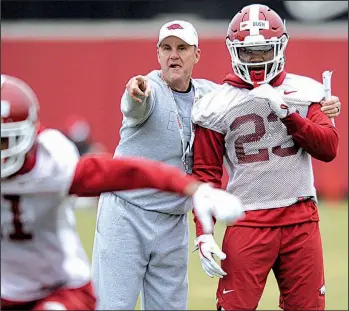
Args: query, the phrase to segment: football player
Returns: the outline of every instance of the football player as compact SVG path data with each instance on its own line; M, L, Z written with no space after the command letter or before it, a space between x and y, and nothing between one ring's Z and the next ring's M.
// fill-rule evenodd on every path
M195 218L197 234L196 244L199 248L203 268L209 276L220 277L217 293L217 310L256 310L270 270L274 272L280 291L280 308L287 310L323 310L325 306L325 287L323 258L316 193L311 158L330 163L336 156L338 149L338 133L328 116L321 111L325 93L322 84L308 77L287 73L284 68L285 62L285 52L289 38L284 22L277 13L265 5L254 4L245 7L234 16L228 27L226 42L232 61L233 73L227 76L222 87L201 99L193 108L193 122L197 124L194 146L194 158L193 175L220 188L224 161L229 177L227 191L241 198L247 217L226 229L221 252L214 239L212 234L203 234L199 221ZM224 260L220 267L213 259L213 254Z

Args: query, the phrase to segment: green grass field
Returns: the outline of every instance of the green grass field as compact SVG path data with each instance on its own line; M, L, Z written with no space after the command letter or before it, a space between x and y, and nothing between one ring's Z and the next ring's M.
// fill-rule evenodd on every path
M348 215L347 202L336 206L330 206L323 203L320 206L320 215L321 219L320 223L324 247L326 286L326 309L331 310L348 310ZM198 254L196 252L190 254L189 277L189 310L215 310L215 293L217 282L217 278L211 279L202 270ZM90 258L92 253L94 229L95 225L95 209L84 209L82 210L77 210L77 223L82 242ZM268 277L268 282L259 305L258 310L278 310L278 288L272 273ZM217 243L220 244L225 228L221 225L217 225L215 231ZM191 228L191 243L193 243L194 235L193 225ZM140 309L138 304L136 310Z

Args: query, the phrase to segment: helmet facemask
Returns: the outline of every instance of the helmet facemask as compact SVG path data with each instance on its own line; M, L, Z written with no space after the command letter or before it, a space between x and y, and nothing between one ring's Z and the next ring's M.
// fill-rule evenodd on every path
M285 63L285 51L288 41L288 36L284 33L280 38L274 37L270 39L264 39L263 35L251 36L247 36L244 41L236 40L232 41L227 38L226 43L232 59L232 66L236 75L246 82L253 85L256 84L262 84L270 82L274 78L281 72L283 71ZM255 62L248 63L241 60L239 54L239 48L244 48L254 50L263 50L272 48L274 53L273 59L257 63ZM251 67L261 67L260 70L264 70L264 77L260 77L257 82L251 74Z
M26 120L24 121L15 122L7 123L1 123L1 141L7 139L7 144L6 148L1 147L1 178L5 178L14 174L21 169L24 163L26 155L33 146L35 141L36 133L36 128L34 124L31 120Z

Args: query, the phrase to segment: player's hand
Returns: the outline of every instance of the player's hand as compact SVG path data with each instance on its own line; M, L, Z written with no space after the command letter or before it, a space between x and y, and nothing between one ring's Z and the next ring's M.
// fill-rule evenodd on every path
M203 234L196 238L194 242L195 246L199 251L201 261L203 269L207 275L212 278L215 276L221 278L227 274L214 259L213 255L217 256L220 260L224 260L226 258L226 254L222 252L218 245L216 243L212 235L210 234Z
M252 96L256 98L267 99L270 107L279 118L284 118L290 114L296 111L295 108L289 108L287 104L285 103L280 94L276 89L269 84L262 84L262 85L250 91L250 96Z
M242 203L236 196L225 191L220 189L216 189L212 187L209 184L206 183L199 185L193 196L193 204L195 213L199 220L202 225L204 233L208 234L213 232L213 216L219 221L225 222L231 224L244 217L244 213Z
M321 111L323 111L328 117L333 118L331 117L336 117L340 114L341 106L341 102L340 102L338 97L334 96L333 95L330 99L326 100L322 100L320 103L322 106Z
M142 103L144 98L149 96L151 92L151 86L149 81L147 77L145 76L139 75L130 79L126 85L126 88L128 93L133 100L138 103Z

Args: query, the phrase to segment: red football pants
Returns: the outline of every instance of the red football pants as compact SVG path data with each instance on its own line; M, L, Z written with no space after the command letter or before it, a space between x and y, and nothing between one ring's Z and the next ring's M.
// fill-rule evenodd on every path
M62 288L58 289L46 297L42 299L36 301L28 302L12 302L1 298L1 310L35 310L39 311L46 310L65 310L95 310L96 306L96 300L92 286L91 282L86 285L80 288L72 288L74 289Z
M217 292L217 308L227 310L256 310L265 286L269 272L272 268L280 290L280 302L279 307L284 310L324 310L325 306L324 285L324 271L322 245L318 222L309 222L282 227L268 228L244 227L240 226L227 227L223 242L222 249L228 257L222 261L222 268L228 274L219 281Z

